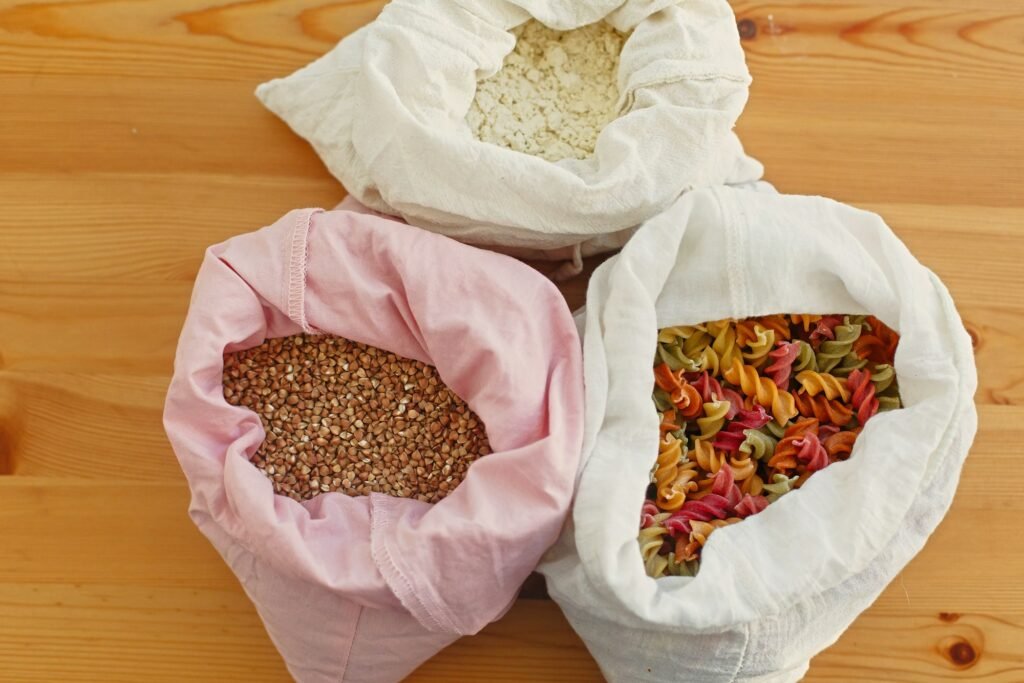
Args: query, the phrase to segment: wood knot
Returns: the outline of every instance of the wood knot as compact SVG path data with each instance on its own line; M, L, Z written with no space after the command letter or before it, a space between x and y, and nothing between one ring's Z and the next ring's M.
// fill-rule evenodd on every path
M938 616L941 621L948 623L953 623L957 622L960 618L960 614L953 612L940 612Z
M972 325L965 323L964 326L971 340L972 346L975 352L979 349L982 343L980 335L976 328Z
M740 19L737 24L739 34L742 40L750 40L755 38L758 31L756 22L750 19Z
M941 641L939 649L942 654L952 665L958 669L966 669L976 664L980 656L974 645L961 636L950 636Z

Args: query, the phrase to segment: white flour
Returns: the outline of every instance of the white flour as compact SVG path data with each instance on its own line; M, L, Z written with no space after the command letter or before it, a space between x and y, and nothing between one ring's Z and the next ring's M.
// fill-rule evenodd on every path
M480 81L466 120L477 139L552 161L567 158L583 159L593 153L600 130L616 116L615 106L619 95L616 80L618 61L625 37L603 21L566 32L555 31L532 19L512 32L518 37L514 50L505 59L502 69L490 78Z

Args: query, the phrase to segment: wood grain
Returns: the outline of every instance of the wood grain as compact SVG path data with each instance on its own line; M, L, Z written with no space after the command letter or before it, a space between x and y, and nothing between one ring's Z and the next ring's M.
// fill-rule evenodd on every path
M0 681L283 681L288 676L235 578L187 518L188 491L161 429L162 402L194 276L206 246L269 223L295 206L333 206L344 194L308 147L251 96L257 83L300 67L376 16L384 3L341 0L0 0L0 656ZM843 3L735 1L754 84L738 132L781 191L831 196L880 213L914 253L946 281L976 342L980 428L949 515L923 550L838 642L815 659L806 681L1024 681L1024 537L1018 532L1023 503L1014 469L1024 434L1024 275L1024 0L853 0ZM412 681L598 681L601 675L552 602L522 599L504 619L441 653L414 674ZM570 307L584 303L585 276L563 286Z

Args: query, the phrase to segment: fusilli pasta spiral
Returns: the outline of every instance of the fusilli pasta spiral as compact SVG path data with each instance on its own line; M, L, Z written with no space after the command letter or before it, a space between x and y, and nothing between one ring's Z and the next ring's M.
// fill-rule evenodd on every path
M849 400L849 394L845 382L828 373L821 373L810 371L804 371L797 374L796 379L807 393L812 396L822 393L830 400L838 398L843 401Z
M835 339L822 342L817 353L817 364L821 372L828 372L838 365L846 355L851 352L853 344L860 335L861 329L860 325L839 325L834 328Z
M793 396L787 391L782 391L769 379L760 376L754 367L743 365L739 359L734 359L732 366L723 372L725 379L735 385L739 386L744 394L755 399L760 406L770 409L775 419L780 425L784 424L798 413L794 403Z

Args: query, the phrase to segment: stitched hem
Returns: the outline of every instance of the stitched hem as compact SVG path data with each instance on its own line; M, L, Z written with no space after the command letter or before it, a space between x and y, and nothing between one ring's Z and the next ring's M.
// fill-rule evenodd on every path
M313 216L324 210L317 208L298 211L289 240L288 268L287 281L288 285L287 304L287 313L290 319L301 327L304 333L311 334L318 332L308 322L305 315L305 306L304 297L306 285L306 272L308 253L308 234Z
M747 291L746 272L741 263L741 255L746 253L745 225L738 225L744 217L741 212L734 211L722 198L720 192L716 191L714 195L726 236L727 279L732 317L737 318L745 317L748 311L747 304L748 300Z
M417 593L410 579L399 569L387 546L387 535L390 519L386 499L380 502L371 494L371 556L384 576L387 583L401 603L418 622L430 631L458 635L462 635L447 610Z
M744 642L736 668L731 679L732 683L736 683L745 666L750 644L750 623L743 625L743 634Z

